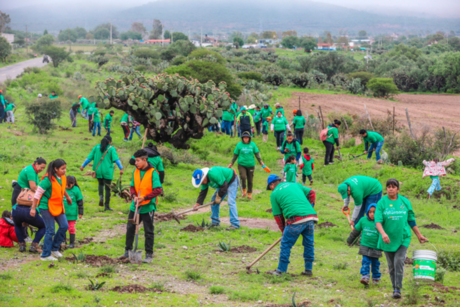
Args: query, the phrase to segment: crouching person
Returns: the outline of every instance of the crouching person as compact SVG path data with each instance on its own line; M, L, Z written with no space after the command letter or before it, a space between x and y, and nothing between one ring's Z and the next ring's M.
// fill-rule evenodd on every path
M314 225L318 220L317 214L313 208L316 196L313 190L298 183L281 182L281 178L276 175L269 175L267 182L267 189L272 191L270 199L274 217L282 233L281 248L278 268L274 271L270 272L270 274L279 276L287 272L291 250L300 235L304 238L302 242L304 248L305 271L300 274L307 276L313 276L312 272L314 257Z
M379 238L379 234L376 228L374 219L376 207L376 204L371 204L366 213L367 218L363 218L358 222L348 238L347 243L351 246L358 236L362 233L359 251L359 254L363 256L361 272L362 277L360 282L365 285L369 285L370 277L370 271L372 268L372 280L373 284L379 284L381 276L381 274L379 270L380 264L379 258L382 257L382 251L377 249L377 246Z
M0 219L0 247L14 247L13 241L14 242L18 242L17 235L16 237L15 231L14 222L13 222L11 213L9 211L5 210L5 212L4 210Z
M143 148L134 154L136 170L134 170L131 182L130 192L133 199L128 218L133 220L136 208L136 203L139 202L139 207L138 211L139 217L139 223L143 222L145 237L145 249L146 255L143 261L145 263L151 263L153 259L154 233L154 214L156 210L156 197L162 193L162 187L158 173L152 165L147 161L148 157L148 154ZM133 249L133 243L135 236L136 225L129 222L127 224L125 252L122 257L129 258L129 251Z

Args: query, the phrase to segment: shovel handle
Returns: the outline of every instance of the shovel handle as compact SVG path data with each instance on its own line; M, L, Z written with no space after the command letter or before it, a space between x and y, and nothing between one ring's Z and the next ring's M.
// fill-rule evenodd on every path
M188 209L174 214L175 216L179 216L192 211L196 211L192 208L190 209ZM214 202L210 202L210 203L205 204L201 206L199 206L197 210L198 210L202 208L210 206L214 204Z
M278 239L269 247L259 256L251 263L245 268L248 269L249 269L256 263L272 249L281 241L282 237L281 237Z
M346 215L349 223L351 223L350 217L349 216L350 210L347 206L347 210L346 210L343 208L342 207L342 212ZM350 225L350 226L352 230L354 229L353 226Z

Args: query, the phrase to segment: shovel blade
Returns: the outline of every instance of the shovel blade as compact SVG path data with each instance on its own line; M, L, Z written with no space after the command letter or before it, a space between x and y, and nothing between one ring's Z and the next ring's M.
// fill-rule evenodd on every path
M129 261L134 264L140 264L142 261L142 251L129 251Z

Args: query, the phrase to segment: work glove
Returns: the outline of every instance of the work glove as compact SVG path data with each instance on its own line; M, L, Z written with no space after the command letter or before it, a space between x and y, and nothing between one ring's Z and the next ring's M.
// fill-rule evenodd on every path
M214 202L214 205L217 205L221 203L222 199L218 194L217 192Z

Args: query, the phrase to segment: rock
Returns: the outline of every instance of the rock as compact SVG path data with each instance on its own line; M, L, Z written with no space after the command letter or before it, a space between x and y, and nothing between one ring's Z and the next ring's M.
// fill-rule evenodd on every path
M188 249L187 246L183 246L182 248L186 250Z

